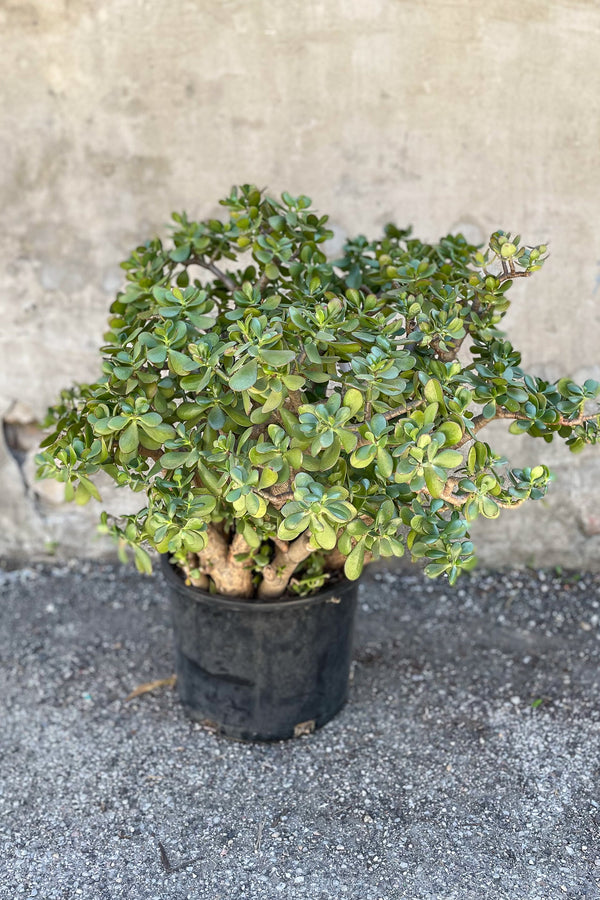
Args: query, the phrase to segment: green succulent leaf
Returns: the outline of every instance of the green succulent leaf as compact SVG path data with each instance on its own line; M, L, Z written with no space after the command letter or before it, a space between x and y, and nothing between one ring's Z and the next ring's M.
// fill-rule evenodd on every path
M352 581L358 579L362 573L364 565L365 553L365 547L364 540L359 540L354 547L346 559L344 566L344 572L347 578Z
M294 351L288 350L261 350L261 358L269 365L275 367L281 367L287 365L295 359L295 355Z
M229 380L229 384L232 390L237 391L244 391L254 386L258 376L258 368L256 360L252 360L244 365L233 374Z
M457 444L462 438L463 434L463 430L457 422L451 420L442 423L439 427L439 431L445 436L445 441L446 445L451 446Z
M317 546L325 550L332 550L336 547L337 538L335 529L327 522L321 519L314 522L311 531L312 539Z
M353 452L350 459L351 464L356 468L366 468L374 460L377 454L377 445L363 445Z
M481 510L483 514L486 518L496 518L500 512L499 508L492 498L488 497L482 497L482 503Z
M189 258L191 250L191 244L187 243L180 246L174 250L169 254L170 258L171 259L176 262L183 262Z
M426 485L429 492L433 498L438 498L442 497L445 485L444 481L435 471L433 467L427 466L424 470L424 476Z
M349 409L352 416L354 416L364 407L364 398L361 392L355 388L349 388L344 395L343 400L343 406Z
M424 390L425 398L431 403L443 403L444 397L441 385L437 379L432 378L427 381Z
M174 350L169 350L167 355L170 366L177 375L184 376L197 369L197 364L191 359L181 352Z
M393 471L393 459L389 452L383 448L379 447L377 450L377 470L382 477L386 479L390 477Z
M140 573L150 575L152 572L152 562L150 556L146 550L139 546L134 546L134 557L136 568Z
M132 454L137 450L139 443L138 427L136 422L132 421L121 433L119 439L119 447L122 452L126 454Z
M180 452L172 451L161 454L160 463L163 468L171 470L179 467L185 465L189 457L189 452Z
M455 468L463 463L463 456L459 451L453 450L443 450L436 454L434 459L435 465L445 468Z

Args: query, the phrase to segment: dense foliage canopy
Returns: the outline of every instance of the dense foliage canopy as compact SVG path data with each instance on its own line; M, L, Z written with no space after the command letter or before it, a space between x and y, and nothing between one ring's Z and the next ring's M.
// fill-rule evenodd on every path
M99 496L92 477L100 470L145 496L139 513L114 521L103 515L104 528L133 550L139 568L151 568L145 545L174 556L194 584L244 596L278 597L290 585L301 594L314 590L343 565L348 578L357 578L368 559L402 555L406 547L432 577L446 572L452 581L475 561L468 525L479 515L490 517L544 495L551 475L544 465L512 470L478 434L485 425L496 418L511 419L510 431L551 439L558 434L574 451L597 440L599 416L584 414L584 403L600 393L596 381L579 386L566 377L553 384L522 371L520 355L497 327L508 308L510 284L542 267L547 247L523 247L520 237L497 231L484 254L458 234L427 245L391 224L377 241L360 236L346 243L342 258L328 262L323 244L333 235L305 196L274 199L245 184L221 202L228 216L199 223L178 214L168 244L156 238L137 248L123 264L128 282L113 304L103 352L103 376L95 383L64 391L49 417L54 426L38 459L40 475L65 481L67 498L82 503Z

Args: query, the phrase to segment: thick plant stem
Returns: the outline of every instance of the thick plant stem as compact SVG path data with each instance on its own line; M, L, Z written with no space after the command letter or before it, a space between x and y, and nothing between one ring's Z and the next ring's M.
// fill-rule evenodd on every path
M197 555L194 553L187 553L187 561L183 568L188 582L194 587L204 590L209 590L209 579L207 575L202 573L193 576L192 571L200 566Z
M276 599L284 593L292 576L298 565L308 557L313 551L309 546L310 540L310 532L305 532L290 543L278 542L274 557L270 564L263 568L263 579L258 590L258 598L265 600Z
M326 553L324 557L324 567L327 572L333 572L340 571L344 566L346 557L341 553L337 547Z
M236 533L230 543L225 535L214 525L210 524L207 529L208 535L207 547L198 554L199 568L212 579L219 594L226 596L245 598L251 597L253 593L252 572L252 561L249 555L243 560L235 558L241 555L249 554L250 547L240 533Z

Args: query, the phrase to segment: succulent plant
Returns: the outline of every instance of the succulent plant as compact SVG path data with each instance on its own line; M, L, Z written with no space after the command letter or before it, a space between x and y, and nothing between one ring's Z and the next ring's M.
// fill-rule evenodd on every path
M430 245L412 237L410 230L388 225L379 240L349 239L339 260L326 259L327 217L313 212L309 197L284 194L279 201L246 184L221 201L226 217L197 223L178 213L168 243L155 238L136 248L123 266L127 283L112 305L99 381L63 391L46 422L54 428L42 443L38 474L65 482L66 497L82 504L100 496L92 478L100 469L141 495L140 511L115 520L102 513L101 528L116 537L123 551L131 547L138 569L151 570L149 547L171 555L193 585L231 596L277 598L289 591L308 594L341 572L356 580L368 560L410 553L431 577L447 573L451 583L476 562L468 531L471 522L544 496L551 476L545 465L513 470L479 435L493 419L511 419L510 431L551 440L558 435L575 451L598 440L600 415L586 412L586 401L597 398L600 386L591 379L581 386L564 377L555 383L524 373L520 355L497 327L509 306L508 292L515 278L530 276L546 261L546 246L526 247L518 236L496 231L484 253L457 233Z

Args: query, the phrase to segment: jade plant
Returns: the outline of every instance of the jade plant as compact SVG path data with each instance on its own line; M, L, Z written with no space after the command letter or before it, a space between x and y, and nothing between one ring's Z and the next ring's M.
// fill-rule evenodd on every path
M340 259L326 257L327 217L312 211L310 198L283 193L280 201L246 184L221 201L226 216L197 223L178 213L168 243L155 238L136 248L123 266L127 284L112 304L100 379L63 391L46 422L54 428L42 443L38 475L64 481L66 499L82 504L99 496L93 475L101 470L140 495L140 511L117 519L101 514L101 528L116 537L123 553L130 547L140 571L152 570L148 547L169 555L192 585L228 596L268 599L312 593L337 576L357 579L368 560L410 553L432 577L446 574L451 582L476 563L468 527L479 515L489 518L545 495L551 475L546 465L514 469L481 438L483 428L495 419L511 419L510 432L551 440L558 435L575 451L598 440L600 415L586 411L586 402L598 396L599 384L589 379L581 387L567 377L552 383L522 371L520 354L497 328L509 306L508 292L515 279L529 276L542 267L548 248L522 245L521 238L498 230L483 253L458 233L428 245L391 223L377 241L360 236L347 242Z

